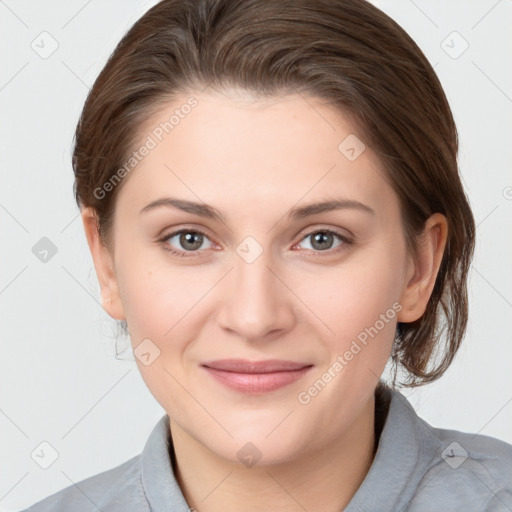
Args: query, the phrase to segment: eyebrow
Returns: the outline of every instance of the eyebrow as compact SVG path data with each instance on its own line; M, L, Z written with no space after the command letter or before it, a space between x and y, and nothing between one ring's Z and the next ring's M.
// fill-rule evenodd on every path
M291 210L286 216L290 219L301 219L324 212L342 209L351 209L374 215L376 215L375 210L363 203L353 200L340 198L321 202L314 203L297 208ZM181 199L167 197L153 201L142 209L140 214L153 210L160 207L173 207L192 214L206 218L214 219L224 223L224 216L215 208L209 205Z

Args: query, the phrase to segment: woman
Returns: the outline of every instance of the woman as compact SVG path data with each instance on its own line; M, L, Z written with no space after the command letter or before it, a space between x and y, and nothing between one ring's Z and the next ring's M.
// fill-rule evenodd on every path
M128 329L141 376L166 413L153 431L141 456L61 491L28 509L32 512L56 510L153 511L307 510L338 511L512 510L512 446L491 437L435 428L423 421L395 387L398 368L405 371L406 385L419 386L438 379L450 365L464 336L468 316L466 279L474 247L474 220L457 171L457 130L438 78L419 48L393 20L364 0L164 0L148 11L122 39L89 93L77 130L73 161L76 196L101 289L105 310ZM380 378L390 358L396 366L391 386Z

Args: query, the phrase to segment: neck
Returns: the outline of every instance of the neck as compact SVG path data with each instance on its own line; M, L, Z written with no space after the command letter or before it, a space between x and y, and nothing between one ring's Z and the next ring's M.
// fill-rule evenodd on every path
M374 458L376 441L375 432L375 401L373 393L358 417L341 438L312 453L296 457L287 463L247 468L218 456L191 437L174 422L170 421L175 458L175 475L189 506L199 512L217 512L275 510L286 510L291 512L309 510L321 510L325 512L340 512L347 506L368 473Z

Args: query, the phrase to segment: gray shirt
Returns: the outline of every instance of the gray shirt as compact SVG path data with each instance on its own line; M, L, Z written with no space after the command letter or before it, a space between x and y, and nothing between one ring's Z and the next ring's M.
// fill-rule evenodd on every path
M381 421L381 430L376 454L370 470L344 512L458 512L512 512L512 445L491 437L432 427L418 416L412 406L399 391L384 387L383 395L376 394L376 422ZM188 512L189 508L173 473L172 459L174 455L168 415L164 415L153 430L141 454L114 468L93 476L60 491L28 508L25 512Z

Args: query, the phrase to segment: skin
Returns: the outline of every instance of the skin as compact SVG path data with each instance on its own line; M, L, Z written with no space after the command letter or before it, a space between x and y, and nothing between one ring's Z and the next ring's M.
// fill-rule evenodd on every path
M135 359L145 383L170 417L178 480L189 505L199 511L270 510L340 511L348 504L369 471L374 455L374 391L390 354L397 321L411 322L421 317L431 294L446 242L447 224L445 217L436 213L427 221L416 262L406 250L398 199L369 145L355 161L349 161L338 149L339 143L356 131L347 118L318 98L293 95L262 100L237 90L195 93L198 104L137 166L124 183L117 198L111 247L101 245L93 210L85 207L81 216L101 288L105 309L114 319L127 320L134 349L147 337L161 353L148 367ZM252 360L283 359L313 364L313 368L301 379L276 391L248 396L220 385L199 365L208 360L235 357ZM358 334L375 323L396 302L402 308L307 405L296 398L326 372L340 354L344 354ZM288 210L337 196L362 202L376 211L374 215L353 209L339 209L296 220L287 218ZM165 206L140 214L150 202L168 196L209 204L225 215L224 223ZM164 250L166 245L186 252L179 235L160 243L157 239L182 229L202 230L207 236L192 256L180 258ZM168 105L140 129L140 142L188 98L183 96ZM256 240L263 252L250 264L236 250L248 235ZM262 455L256 465L246 468L236 453L250 441ZM348 245L334 235L319 249L312 236L328 228L354 240Z

